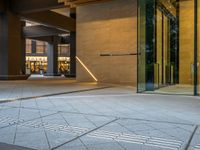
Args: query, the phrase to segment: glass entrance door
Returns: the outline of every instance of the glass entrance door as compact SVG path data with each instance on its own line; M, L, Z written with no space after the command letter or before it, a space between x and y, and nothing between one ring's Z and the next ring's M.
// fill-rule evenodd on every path
M156 41L155 58L154 73L154 77L155 89L167 87L166 86L174 85L178 80L178 63L179 59L178 54L178 37L177 22L177 18L165 11L164 11L162 7L158 6L156 12Z
M138 92L158 93L175 94L185 94L194 95L194 77L195 73L194 66L194 54L195 50L194 43L194 0L185 1L171 0L139 0L138 13L138 80Z

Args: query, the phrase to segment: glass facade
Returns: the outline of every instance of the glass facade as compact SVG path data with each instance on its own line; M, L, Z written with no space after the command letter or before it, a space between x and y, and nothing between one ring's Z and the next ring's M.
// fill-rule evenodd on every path
M26 73L29 74L43 74L47 72L48 65L47 56L47 43L45 42L39 41L35 41L27 39L26 42ZM58 47L58 73L62 74L66 74L69 73L70 65L70 48L68 44L59 44Z
M39 54L46 54L47 52L47 43L45 42L40 41L36 41L36 53Z
M154 93L171 94L175 94L198 95L198 84L200 80L199 73L199 65L198 60L200 59L200 55L198 51L198 27L197 23L198 19L198 15L197 11L200 6L197 4L197 0L138 0L138 92Z

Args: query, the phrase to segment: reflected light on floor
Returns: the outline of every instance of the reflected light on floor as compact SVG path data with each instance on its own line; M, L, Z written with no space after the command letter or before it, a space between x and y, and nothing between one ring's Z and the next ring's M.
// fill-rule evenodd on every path
M76 55L76 58L78 61L90 75L97 83L98 80L87 67Z

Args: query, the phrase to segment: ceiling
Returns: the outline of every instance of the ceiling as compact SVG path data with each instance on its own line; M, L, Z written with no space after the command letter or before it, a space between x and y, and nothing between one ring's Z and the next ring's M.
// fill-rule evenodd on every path
M112 0L58 0L59 3L63 3L68 7L75 7L79 5L84 5L92 3L98 3L103 2L110 1Z
M69 17L70 15L70 8L64 7L65 8L54 9L50 10L52 11L62 15L67 16Z

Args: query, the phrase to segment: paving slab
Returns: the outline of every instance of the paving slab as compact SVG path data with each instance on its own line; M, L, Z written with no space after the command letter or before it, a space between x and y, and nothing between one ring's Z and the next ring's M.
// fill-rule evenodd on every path
M35 150L33 149L27 148L19 146L8 144L4 143L0 143L0 149L5 150Z
M63 150L99 150L97 149L106 150L124 150L184 150L189 141L189 150L198 150L200 146L200 131L199 127L192 138L190 144L190 139L196 125L200 125L200 97L178 96L173 96L137 94L133 91L134 87L112 85L111 88L80 92L81 93L72 93L31 98L9 102L0 103L0 142L13 145L11 146L21 146L26 148L44 150L58 149ZM64 79L32 79L28 81L0 82L0 98L16 98L28 96L35 96L39 94L51 94L58 92L87 89L93 88L111 86L107 84L81 83L74 81L67 81ZM9 148L10 145L4 145Z
M189 148L189 150L200 150L200 126L199 126L194 134L194 135L191 141Z

